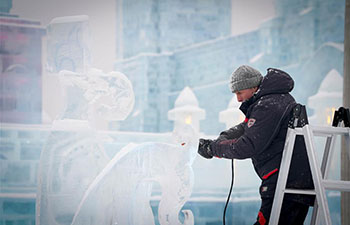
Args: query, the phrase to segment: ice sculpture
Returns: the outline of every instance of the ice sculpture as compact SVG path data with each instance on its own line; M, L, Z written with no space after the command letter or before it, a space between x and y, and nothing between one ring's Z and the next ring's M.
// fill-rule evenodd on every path
M36 224L49 225L57 225L70 224L80 200L87 187L108 162L108 158L104 153L96 138L95 132L89 128L88 124L83 121L70 121L66 120L59 123L61 130L52 131L42 152L40 162L36 210Z
M47 28L48 36L47 43L47 63L49 72L56 73L60 72L62 70L66 70L83 73L91 64L90 41L90 33L88 21L88 16L84 15L77 16L59 17L52 20Z
M196 136L193 128L187 128L187 134L181 136L189 138L181 143L172 144L160 143L129 144L125 147L116 155L96 178L85 193L75 214L71 225L102 224L147 225L155 224L154 217L149 203L152 191L152 183L157 182L161 185L162 194L158 210L158 218L161 225L169 224L174 225L182 224L179 220L179 212L190 196L193 184L193 174L191 165L196 155ZM185 220L184 224L194 224L192 212L187 210L183 212L185 216Z
M99 135L94 127L97 122L99 117L111 120L120 120L125 119L132 109L134 102L134 97L131 83L123 74L116 72L108 74L104 74L100 71L95 69L90 69L86 75L67 71L61 71L59 75L61 79L66 103L64 112L59 117L53 124L53 129L42 152L40 163L38 185L37 210L36 223L45 225L66 224L70 224L81 199L88 186L99 173L106 166L110 159L104 152L102 145L103 138Z
M170 224L174 225L181 224L179 220L179 212L191 194L193 183L193 174L191 166L196 154L198 135L191 125L177 128L173 133L173 143L160 143L128 144L111 159L105 153L103 146L105 140L113 140L104 132L99 132L98 128L101 121L124 120L129 114L133 108L135 99L131 83L126 76L118 72L106 74L99 70L89 67L88 47L85 42L88 38L87 32L88 28L87 17L83 16L71 17L54 19L49 26L49 55L48 64L51 73L59 76L64 92L65 106L63 111L53 123L53 128L41 155L39 168L36 216L36 225L109 225L113 224L132 225L143 224L147 225L154 224L154 217L149 203L154 182L160 183L162 194L158 209L158 218L161 225ZM190 225L194 223L191 211L184 209L185 224Z
M64 98L67 99L64 113L59 117L62 119L80 119L89 120L91 125L95 125L98 119L110 120L124 120L129 114L133 108L134 104L134 95L131 83L125 75L119 72L112 72L108 74L104 74L102 71L95 69L89 69L86 75L75 73L68 71L61 71L59 75L64 88Z
M149 203L151 196L153 182L159 182L162 193L158 211L158 218L161 225L169 224L174 225L182 224L179 220L179 212L190 196L193 184L193 172L191 166L196 156L196 149L198 137L193 128L188 126L174 135L174 144L158 143L130 144L123 148L112 160L107 163L107 158L99 144L98 135L90 129L85 130L83 122L75 131L53 131L41 159L41 174L39 182L37 224L63 225L67 224L76 225L102 225L106 224L141 225L154 225L154 217ZM183 211L185 218L184 224L194 225L192 211ZM73 122L68 120L64 122Z

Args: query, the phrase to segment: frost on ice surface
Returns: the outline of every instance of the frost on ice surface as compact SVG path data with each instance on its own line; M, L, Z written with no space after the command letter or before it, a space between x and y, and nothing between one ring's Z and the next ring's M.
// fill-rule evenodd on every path
M256 62L264 56L264 54L265 53L261 52L259 53L249 60L250 63L255 63Z
M307 14L313 10L313 7L310 7L306 8L299 12L300 17L301 16Z

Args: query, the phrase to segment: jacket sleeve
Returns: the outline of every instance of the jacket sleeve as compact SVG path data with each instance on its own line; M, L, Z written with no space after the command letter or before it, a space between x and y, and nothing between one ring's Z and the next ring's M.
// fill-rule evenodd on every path
M244 129L244 133L241 137L237 139L225 140L223 141L219 140L212 142L211 146L210 146L214 156L231 159L233 158L238 159L243 159L250 158L256 155L261 153L271 142L276 135L279 130L281 121L283 119L283 115L286 110L284 106L282 106L277 103L272 104L273 102L269 104L258 104L251 110L250 117L245 125Z
M243 135L244 131L244 122L241 123L225 131L221 132L219 137L216 139L219 141L221 141L233 139L237 139Z

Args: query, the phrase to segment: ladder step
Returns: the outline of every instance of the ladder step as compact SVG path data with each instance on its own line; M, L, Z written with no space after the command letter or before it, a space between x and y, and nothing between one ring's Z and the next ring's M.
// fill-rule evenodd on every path
M350 128L346 127L336 127L318 126L312 126L311 128L314 134L314 135L319 136L323 134L324 135L350 135Z
M323 180L323 184L325 189L335 190L340 191L350 192L350 181L329 180ZM316 194L315 190L303 189L291 189L289 188L284 190L285 193L299 194L303 194L314 195Z
M350 181L346 181L332 180L324 180L323 182L325 189L328 189L342 191L350 192Z
M350 128L346 127L327 127L315 126L311 126L311 129L312 131L315 136L321 136L338 135L342 135L349 136L350 134ZM303 135L303 128L294 128L295 131L297 135Z
M315 195L316 195L316 194L315 190L305 189L291 189L289 188L284 190L285 193L300 194Z

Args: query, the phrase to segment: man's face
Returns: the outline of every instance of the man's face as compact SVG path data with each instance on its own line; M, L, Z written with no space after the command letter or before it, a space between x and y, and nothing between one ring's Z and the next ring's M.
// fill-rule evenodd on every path
M237 100L238 102L242 102L252 97L258 88L257 87L253 87L255 88L246 89L235 92L236 96L237 96Z

